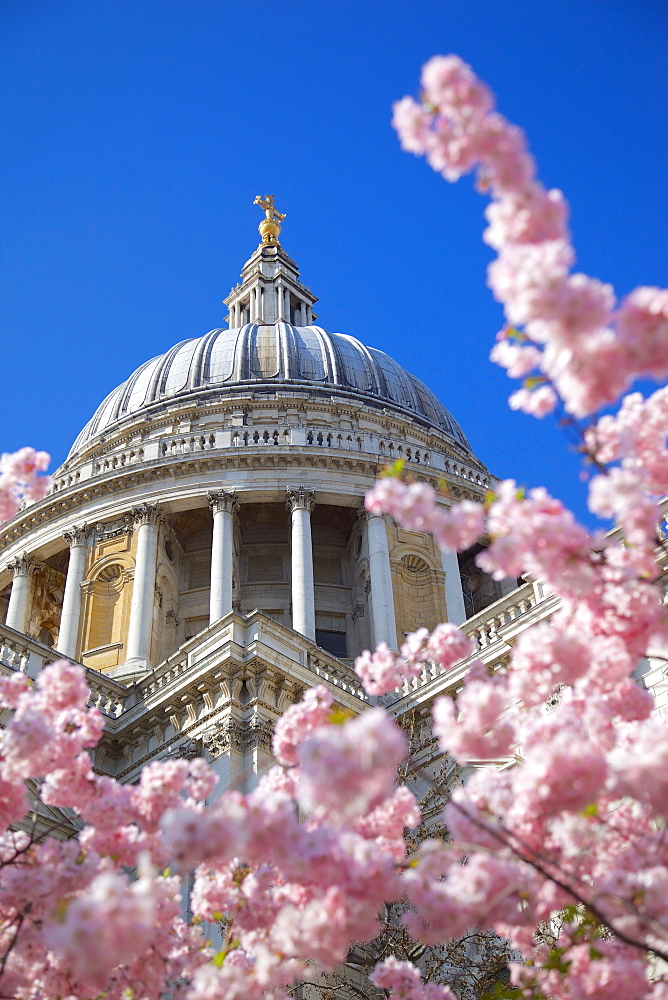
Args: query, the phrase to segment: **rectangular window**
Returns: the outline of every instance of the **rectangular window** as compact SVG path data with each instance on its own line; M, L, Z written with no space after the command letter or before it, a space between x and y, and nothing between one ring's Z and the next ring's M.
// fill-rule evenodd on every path
M316 635L315 640L317 645L333 655L340 658L347 658L347 653L346 632L323 630L316 629Z

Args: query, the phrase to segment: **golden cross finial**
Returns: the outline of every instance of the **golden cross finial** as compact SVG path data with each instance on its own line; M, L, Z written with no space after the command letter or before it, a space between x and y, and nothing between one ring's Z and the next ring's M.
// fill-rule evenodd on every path
M274 195L262 196L257 195L253 202L265 210L265 217L258 227L263 243L277 244L281 228L280 224L286 217L286 215L277 211L274 204Z

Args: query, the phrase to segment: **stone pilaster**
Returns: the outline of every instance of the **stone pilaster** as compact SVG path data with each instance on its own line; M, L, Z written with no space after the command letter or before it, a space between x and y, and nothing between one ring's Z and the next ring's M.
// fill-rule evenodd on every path
M312 540L310 515L315 505L313 491L300 486L296 491L288 488L286 507L291 513L292 607L293 629L315 642L315 609Z
M245 726L244 722L232 713L215 722L201 737L201 741L206 751L212 769L219 779L217 787L213 794L214 799L224 789L233 788L244 791L247 777L247 769L244 762Z

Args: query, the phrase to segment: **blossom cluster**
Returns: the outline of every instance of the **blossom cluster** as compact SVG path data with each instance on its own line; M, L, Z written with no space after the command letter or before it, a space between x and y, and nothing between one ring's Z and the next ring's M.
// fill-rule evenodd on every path
M0 763L0 980L4 995L91 996L159 998L167 990L185 1000L206 1000L210 997L281 998L292 983L343 962L352 942L374 939L381 928L378 915L385 903L401 896L400 873L406 861L405 830L421 820L415 797L407 788L395 788L396 766L407 750L400 728L379 708L339 723L328 690L316 688L285 713L276 734L276 755L285 762L266 773L249 795L227 790L212 799L216 777L203 759L156 762L144 768L137 785L122 785L94 770L90 754L100 738L104 720L96 709L87 707L89 693L81 667L59 660L41 672L34 686L21 674L0 677L0 706L12 712L3 735ZM52 832L69 834L81 826L77 839L42 838L26 818L33 806L63 815ZM219 923L226 943L216 952L204 926ZM192 878L190 923L182 912L183 880ZM425 1000L440 1000L426 986Z
M16 453L4 453L0 459L0 522L7 520L15 515L22 501L36 501L43 498L51 487L50 479L40 474L48 468L50 457L47 453L25 446Z
M575 256L568 234L568 208L560 190L546 190L537 178L535 162L528 149L524 133L496 110L492 93L457 55L433 57L422 69L422 102L407 97L395 104L393 122L405 150L425 156L432 167L451 182L476 169L479 190L490 193L492 201L485 213L489 225L483 237L499 254L488 270L488 281L495 296L503 305L508 323L492 353L492 359L507 369L510 377L528 377L524 385L511 396L510 405L539 417L554 410L559 394L567 411L579 418L616 399L634 377L644 374L663 379L668 373L668 290L639 287L618 304L611 286L580 273L572 273Z
M481 661L473 662L458 695L438 698L433 709L434 730L443 751L464 765L485 763L451 796L444 815L453 842L427 841L401 881L413 908L406 918L410 931L427 946L463 934L471 924L504 935L521 958L511 967L512 982L524 997L665 998L668 982L652 961L668 959L668 852L664 836L668 791L663 766L668 757L668 726L652 712L652 697L633 678L638 662L648 651L668 648L668 616L656 581L661 497L668 491L668 394L664 387L645 400L638 392L624 398L617 413L603 415L586 430L584 451L596 470L588 488L591 512L616 521L618 533L590 535L560 503L540 488L525 495L513 481L504 481L476 512L445 506L427 485L383 480L366 500L370 510L389 512L403 526L432 533L442 547L463 551L472 540L451 528L467 520L485 545L477 564L496 579L529 573L560 600L550 621L520 632L507 665L490 676ZM500 253L489 269L489 282L509 321L491 354L514 377L527 379L509 403L541 417L559 402L577 418L613 401L639 373L662 379L668 372L668 291L639 287L618 305L610 286L571 271L574 262L563 195L540 186L522 132L495 112L491 93L458 57L434 58L423 68L421 104L407 98L395 106L395 123L405 149L425 156L450 181L477 167L479 188L492 194L485 240ZM552 941L536 935L538 927L550 929Z
M456 626L448 622L439 624L430 634L426 627L406 636L399 653L389 648L387 643L381 642L374 652L366 651L356 658L354 667L367 692L372 695L382 695L398 689L404 682L421 675L428 664L444 672L448 671L453 665L469 656L473 650L473 642Z

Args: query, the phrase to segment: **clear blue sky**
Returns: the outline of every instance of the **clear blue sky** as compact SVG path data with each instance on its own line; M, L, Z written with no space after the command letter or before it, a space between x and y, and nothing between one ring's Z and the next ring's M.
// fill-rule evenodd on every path
M256 0L3 0L0 10L2 267L1 279L3 451L28 443L50 451L57 465L102 398L146 359L222 324L224 298L258 241L255 194L273 193L287 219L281 240L319 300L320 323L386 351L427 382L462 423L479 457L500 477L513 476L529 486L543 484L584 513L577 461L554 425L508 411L505 400L513 384L486 359L502 316L484 281L490 252L481 242L483 201L469 179L448 186L422 162L402 152L389 125L391 101L417 91L420 65L434 53L458 52L494 88L502 112L526 129L545 184L563 188L570 204L579 267L626 292L638 283L666 285L668 251L666 197L668 170L668 4L663 0L354 0L260 2Z

